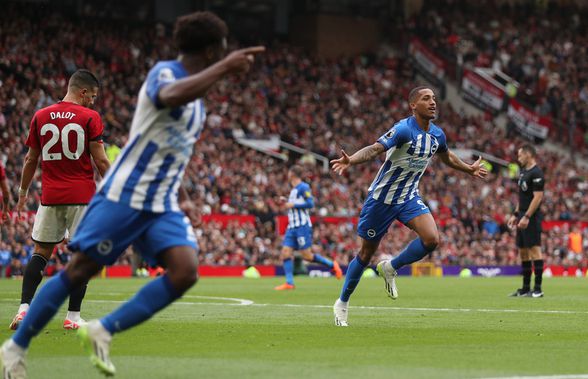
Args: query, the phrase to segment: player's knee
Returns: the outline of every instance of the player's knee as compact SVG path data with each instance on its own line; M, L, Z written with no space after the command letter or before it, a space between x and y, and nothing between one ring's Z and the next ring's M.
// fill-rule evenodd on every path
M428 251L432 251L436 249L438 246L440 242L439 234L435 234L422 238L423 245L424 245Z
M169 278L173 285L178 291L182 293L186 291L198 282L198 272L195 266L193 267L185 267L181 269L177 270L172 270L168 271Z

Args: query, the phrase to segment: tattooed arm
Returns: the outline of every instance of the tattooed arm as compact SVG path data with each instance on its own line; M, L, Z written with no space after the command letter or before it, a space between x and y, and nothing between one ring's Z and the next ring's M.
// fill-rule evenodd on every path
M386 150L386 148L379 141L373 144L365 147L356 152L350 156L343 150L341 151L342 155L340 158L331 161L332 168L336 173L340 175L350 166L370 161Z

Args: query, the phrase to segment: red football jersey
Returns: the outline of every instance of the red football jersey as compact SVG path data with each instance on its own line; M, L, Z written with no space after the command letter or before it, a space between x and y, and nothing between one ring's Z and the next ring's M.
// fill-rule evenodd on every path
M0 181L5 179L6 177L5 169L0 161Z
M88 204L95 191L94 172L92 167L89 146L90 141L101 141L104 127L101 118L97 112L77 104L63 101L37 111L31 121L29 135L25 145L41 151L40 155L42 175L42 193L41 204L46 205Z

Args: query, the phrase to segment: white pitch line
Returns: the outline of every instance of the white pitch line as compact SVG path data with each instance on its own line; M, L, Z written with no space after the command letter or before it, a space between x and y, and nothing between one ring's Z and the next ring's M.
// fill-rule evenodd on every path
M569 375L562 375L540 376L521 376L505 377L485 378L481 378L484 379L588 379L588 374L573 374Z
M419 307L399 307L377 306L351 306L350 309L383 310L403 311L432 312L481 313L517 313L540 314L588 314L588 311L558 310L528 310L506 309L465 308L441 308ZM195 302L177 301L172 304L185 305L210 305L233 306L281 307L318 308L332 308L332 305L302 304L286 304L256 303L252 300L237 298L204 296L196 295L186 295L182 298L207 299L229 301L234 303L216 302ZM114 300L86 299L85 302L106 303L122 303L127 300ZM120 293L113 292L109 293L101 293L104 295L131 295L126 293ZM0 302L13 302L13 300L5 299L0 299Z
M473 313L477 312L482 313L519 313L552 314L588 314L588 311L554 310L527 310L505 309L488 309L466 308L434 308L402 307L370 306L352 306L351 309L383 310L406 311L444 312ZM219 297L214 297L187 295L182 298L194 298L233 301L237 303L197 302L190 302L178 301L173 303L180 305L211 305L234 306L280 307L320 308L332 308L332 305L295 304L282 304L256 303L251 300L246 299ZM116 300L84 300L89 302L118 303L124 302Z

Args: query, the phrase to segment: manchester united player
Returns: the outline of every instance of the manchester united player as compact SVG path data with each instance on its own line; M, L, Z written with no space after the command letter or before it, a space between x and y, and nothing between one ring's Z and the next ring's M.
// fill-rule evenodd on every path
M0 188L2 195L2 203L0 203L0 213L2 213L2 220L0 220L0 223L4 222L8 222L9 218L8 214L9 204L11 200L11 194L9 190L6 177L5 169L0 161Z
M66 96L59 102L36 112L31 122L29 134L26 144L29 148L23 168L16 211L21 212L26 206L28 190L39 162L41 162L42 180L42 191L41 204L36 215L31 239L35 242L35 250L25 270L23 281L20 308L9 327L15 331L27 312L36 290L42 279L43 271L56 245L66 238L66 230L72 236L83 213L95 191L93 160L102 177L110 166L102 143L103 123L98 113L90 108L96 99L99 87L98 79L89 70L77 70L70 79ZM82 321L80 317L80 306L86 290L85 284L71 294L68 311L63 325L64 329L77 329Z

